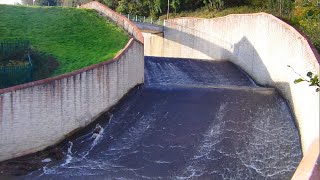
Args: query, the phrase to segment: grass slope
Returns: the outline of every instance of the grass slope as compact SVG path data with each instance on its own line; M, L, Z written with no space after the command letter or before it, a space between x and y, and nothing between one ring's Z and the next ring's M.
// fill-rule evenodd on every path
M69 72L94 64L111 59L123 48L128 41L129 37L121 28L110 22L108 22L95 11L87 9L66 8L58 7L32 7L16 6L0 5L0 40L17 39L22 39L30 41L33 49L54 57L59 63L59 67L55 70L54 75L57 75Z

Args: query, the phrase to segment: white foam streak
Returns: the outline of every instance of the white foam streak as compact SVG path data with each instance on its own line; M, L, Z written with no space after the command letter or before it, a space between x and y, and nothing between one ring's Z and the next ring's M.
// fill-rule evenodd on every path
M67 152L67 157L65 163L64 163L60 166L64 166L70 163L73 158L72 156L72 152L73 142L69 141L69 146Z
M90 138L90 139L94 139L92 143L90 148L83 157L85 158L88 154L89 156L90 151L95 147L102 138L103 137L104 129L100 124L96 124L96 126L92 135Z

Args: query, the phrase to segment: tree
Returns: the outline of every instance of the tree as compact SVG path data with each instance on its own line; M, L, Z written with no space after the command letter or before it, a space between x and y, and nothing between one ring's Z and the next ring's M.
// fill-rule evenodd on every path
M112 9L116 9L118 5L118 0L101 0L100 2L107 5L108 7Z
M34 3L34 5L45 6L56 6L57 4L57 0L35 0Z
M320 6L320 0L296 0L295 3L295 5L306 7L307 6Z
M116 9L117 12L122 13L127 13L128 12L127 1L128 0L121 0L121 2L120 0Z
M254 0L249 0L248 4L254 7L267 8L268 6L268 1Z
M90 2L92 0L54 0L55 1L55 3L49 2L50 6L54 6L52 5L58 6L62 6L75 7L82 4ZM40 3L42 4L38 4L41 5L46 5L46 3ZM43 1L47 1L49 0L45 0ZM52 0L50 0L52 1L54 1Z
M217 9L218 10L222 10L225 2L223 1L225 0L203 0L203 3L207 6L209 10Z
M268 8L269 6L269 8L274 10L277 11L279 16L281 17L286 16L290 16L291 14L291 12L294 6L294 0L269 0Z
M30 6L33 5L33 0L21 0L22 5L26 5Z
M171 1L170 5L174 11L174 13L178 12L176 11L179 10L181 2L179 1L181 0L171 0Z
M159 15L161 12L162 14L161 4L161 0L155 0L153 1L147 1L147 4L150 11L149 10L149 15L153 17L155 17Z

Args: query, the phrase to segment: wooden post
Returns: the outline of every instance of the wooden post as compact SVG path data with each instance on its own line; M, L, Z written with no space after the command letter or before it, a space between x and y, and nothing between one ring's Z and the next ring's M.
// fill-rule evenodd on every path
M167 19L169 19L169 15L170 7L170 0L168 0L168 4L167 13Z
M282 17L282 0L279 0L279 16Z

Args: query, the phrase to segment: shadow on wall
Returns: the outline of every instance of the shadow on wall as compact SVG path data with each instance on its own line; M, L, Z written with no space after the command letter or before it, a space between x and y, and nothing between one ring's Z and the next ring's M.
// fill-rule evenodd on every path
M221 57L230 56L230 51L226 49L231 49L233 45L225 41L224 40L225 47L220 46L212 43L210 40L224 41L220 39L209 34L208 33L185 27L178 27L179 30L167 27L165 25L164 34L164 38L167 40L178 43L179 45L183 45L180 50L174 47L170 47L170 43L164 43L165 53L169 53L168 56L172 55L173 56L178 55L187 58L199 58L199 52L201 52L203 56L207 56L211 59L226 59ZM204 39L192 34L205 34L208 39ZM180 28L184 28L184 30L191 31L190 33L185 33L187 32L180 31ZM180 26L175 24L172 26ZM201 60L204 57L200 57Z
M265 86L272 83L260 83L263 82L268 82L272 79L267 69L254 46L252 44L245 35L239 42L234 44L223 40L219 37L215 37L207 33L191 29L192 32L198 34L205 34L207 39L202 38L191 34L167 27L165 27L164 39L183 45L180 49L174 48L175 47L170 48L170 43L166 44L165 41L163 45L166 51L168 51L168 56L201 59L199 56L207 57L207 59L222 60L228 60L240 67L251 76L252 72L259 72L259 79L255 79L256 83ZM215 41L219 41L223 46L212 43L210 40ZM181 51L179 52L170 52L171 48L174 51ZM248 57L247 59L239 58L241 57Z
M259 54L253 45L245 35L237 43L233 44L211 34L193 29L188 29L185 31L192 31L189 33L174 29L166 26L164 32L163 55L170 57L178 57L200 59L226 60L230 61L238 66L243 70L260 86L277 88L277 92L284 98L291 109L291 113L294 120L295 126L299 129L299 124L293 110L294 104L290 101L292 98L290 84L286 82L273 81L266 66L262 60ZM183 46L181 48L171 47L171 41ZM192 35L194 34L200 34L207 39ZM223 46L215 44L209 41L217 41ZM281 93L286 91L286 94Z

